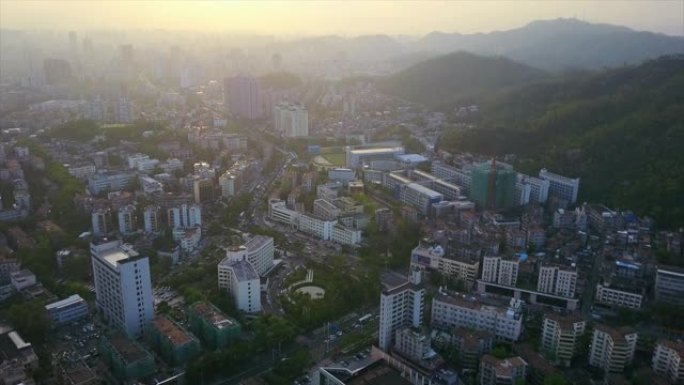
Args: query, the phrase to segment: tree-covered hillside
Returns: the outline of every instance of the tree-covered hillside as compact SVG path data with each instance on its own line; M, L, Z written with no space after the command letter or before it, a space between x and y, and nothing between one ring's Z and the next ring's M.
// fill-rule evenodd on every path
M441 149L496 154L514 153L519 155L518 169L533 172L543 166L561 173L582 178L580 193L582 199L605 203L616 208L634 210L640 214L651 215L665 226L684 226L684 55L664 57L636 66L546 81L495 94L480 100L480 116L464 118L475 127L469 131L448 131L440 141Z
M518 63L502 57L486 57L464 52L457 52L420 63L389 77L379 80L378 85L382 91L407 100L436 107L457 103L467 103L474 99L507 87L518 86L547 76L543 71Z

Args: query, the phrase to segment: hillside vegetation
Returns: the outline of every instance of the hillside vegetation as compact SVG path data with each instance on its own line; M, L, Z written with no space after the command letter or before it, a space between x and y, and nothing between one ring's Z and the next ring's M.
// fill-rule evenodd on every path
M665 226L684 226L684 55L664 57L636 66L611 70L596 74L577 75L572 78L549 80L498 93L480 99L481 112L479 116L466 118L466 123L473 123L476 128L468 131L449 131L440 139L441 149L494 154L516 153L519 157L518 168L524 171L535 171L543 166L561 173L582 178L580 193L582 199L605 203L615 208L631 209L643 215L651 215Z
M457 52L420 63L389 77L379 80L378 86L382 91L410 101L436 107L457 103L467 103L492 92L543 78L547 75L542 71L510 60L502 57L486 57L464 52Z

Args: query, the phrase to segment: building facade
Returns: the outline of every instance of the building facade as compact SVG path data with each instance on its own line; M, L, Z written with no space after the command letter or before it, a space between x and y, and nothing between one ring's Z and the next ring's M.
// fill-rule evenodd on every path
M625 329L616 329L603 325L599 324L594 327L590 349L589 360L589 364L602 369L607 373L622 373L627 366L630 365L633 359L638 337L637 333L631 330Z
M388 351L393 345L393 339L397 330L405 326L420 327L422 324L425 290L422 286L422 275L419 270L413 269L408 280L392 287L387 287L381 294L379 321L379 347L383 350Z
M128 245L122 245L120 241L105 241L100 243L90 245L97 308L107 322L112 326L120 329L130 336L135 337L143 335L154 314L150 273L148 258L140 255Z

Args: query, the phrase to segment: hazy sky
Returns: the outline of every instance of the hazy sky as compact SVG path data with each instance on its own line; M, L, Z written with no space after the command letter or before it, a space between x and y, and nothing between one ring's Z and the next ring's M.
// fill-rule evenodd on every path
M374 33L399 34L423 34L433 31L472 33L515 28L537 19L568 18L575 17L583 20L623 25L640 30L646 30L684 36L684 0L624 1L601 0L597 1L553 1L549 0L527 1L395 1L391 2L377 1L360 2L342 1L267 2L263 1L146 1L139 0L119 1L58 1L0 0L0 27L11 29L89 30L96 29L142 29L201 30L291 35L312 35L331 34L354 35Z

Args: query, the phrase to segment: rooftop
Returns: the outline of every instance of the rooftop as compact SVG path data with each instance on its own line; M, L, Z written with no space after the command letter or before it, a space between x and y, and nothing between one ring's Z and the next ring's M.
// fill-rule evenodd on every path
M160 332L164 336L175 346L180 346L192 341L194 339L192 335L188 332L170 320L165 316L158 316L153 320L153 324L156 330Z
M46 310L58 309L64 307L70 306L78 303L85 302L84 299L77 294L75 294L71 296L61 300L51 303L45 306Z
M493 356L489 355L484 355L481 360L483 363L487 363L493 367L497 377L509 378L513 377L517 368L524 367L528 365L522 358L518 356L505 359L498 359Z
M362 369L352 373L346 369L329 369L328 372L336 377L346 385L409 385L412 383L401 376L400 372L392 368L381 360L373 363Z
M255 280L259 279L259 276L252 265L248 262L244 260L238 260L240 261L235 261L229 264L229 266L232 270L238 281L244 281Z
M135 342L130 340L121 334L115 334L107 338L112 347L123 359L127 363L134 363L148 357L149 353L144 350Z
M441 292L434 297L434 301L442 302L454 305L459 307L466 308L478 311L495 312L503 316L507 316L511 313L511 317L518 319L521 312L509 312L509 303L501 299L487 295L485 296L479 295L474 293L470 294L449 293Z
M262 247L268 243L273 243L273 238L271 237L266 236L262 235L255 235L249 239L245 244L245 246L249 250L254 250Z
M213 306L209 304L205 303L198 303L192 306L193 310L196 312L198 316L202 318L215 327L221 329L233 327L237 326L237 322L233 320L226 316Z
M548 312L544 317L560 324L561 328L567 330L574 329L573 325L580 322L584 322L582 318L579 314L574 313L565 315L554 312Z
M365 155L372 154L391 154L397 152L402 152L404 151L402 147L381 147L377 148L372 148L356 149L349 151L353 154Z
M431 189L416 183L408 183L406 187L414 190L418 192L426 195L430 197L431 198L435 198L442 197L443 199L443 195Z
M680 358L680 359L684 359L684 341L660 340L659 339L658 344L659 345L664 345L664 346L677 352Z
M628 327L617 328L613 328L606 325L600 324L595 324L595 330L600 331L609 335L610 335L613 341L625 341L625 336L632 334L636 334L636 331Z

